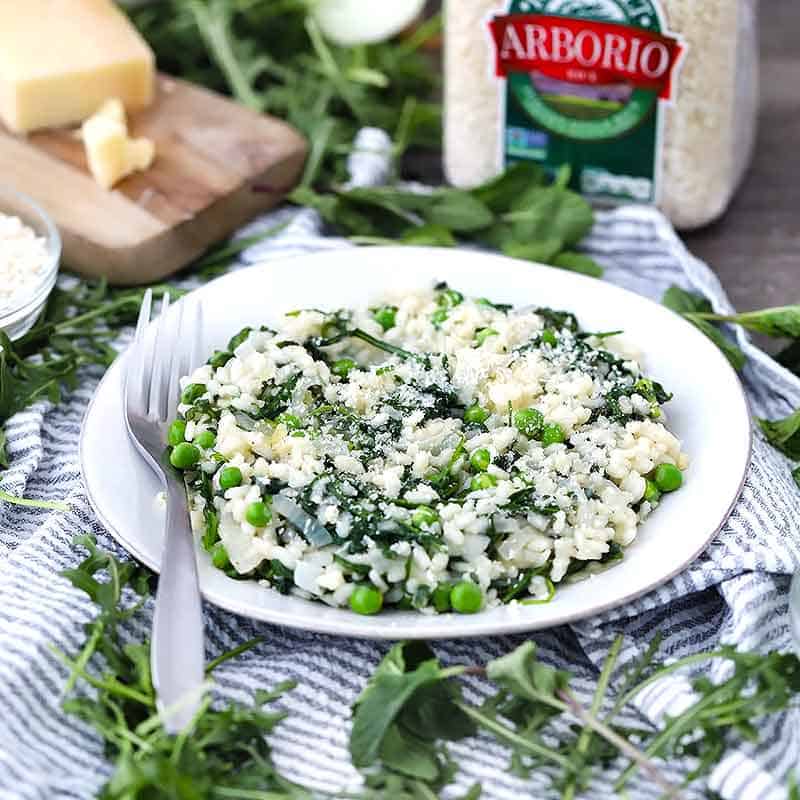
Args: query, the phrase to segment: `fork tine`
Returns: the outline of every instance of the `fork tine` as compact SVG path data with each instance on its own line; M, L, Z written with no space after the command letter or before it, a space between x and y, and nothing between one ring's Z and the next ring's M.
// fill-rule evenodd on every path
M169 362L169 368L162 376L161 384L164 394L162 406L162 418L169 420L175 416L178 401L180 370L180 356L184 336L186 300L177 304L177 321L171 328L172 332Z
M203 309L201 301L198 299L195 304L195 310L194 317L192 321L191 340L190 348L186 348L190 351L190 361L189 368L194 368L200 364L203 360L201 349L202 349L203 317Z
M144 337L146 328L150 320L152 301L152 289L147 289L144 293L137 321L131 353L130 360L126 374L125 395L126 406L138 413L143 414L147 408L149 381L145 381Z
M150 382L149 415L162 419L166 419L166 413L162 411L166 403L164 383L164 377L166 369L165 364L168 360L162 356L164 342L170 345L170 333L168 329L167 314L170 303L170 294L166 291L162 298L155 334L152 343L152 350L150 356ZM168 347L168 351L172 348Z

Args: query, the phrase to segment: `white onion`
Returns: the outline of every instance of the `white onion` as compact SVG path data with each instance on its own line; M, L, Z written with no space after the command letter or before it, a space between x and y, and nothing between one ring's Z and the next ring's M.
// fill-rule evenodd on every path
M390 38L400 32L419 16L425 4L425 0L383 0L379 3L372 0L316 0L310 13L325 37L335 44L346 47L380 42Z
M332 537L328 530L315 518L303 510L299 505L279 493L273 497L272 508L279 514L291 525L299 531L304 538L317 548L332 543Z

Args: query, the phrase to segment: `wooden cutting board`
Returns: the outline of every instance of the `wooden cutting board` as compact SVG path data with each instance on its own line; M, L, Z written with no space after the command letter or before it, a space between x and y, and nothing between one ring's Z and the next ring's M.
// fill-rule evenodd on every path
M83 145L72 130L52 130L31 134L26 138L13 135L0 126L0 180L33 197L53 216L63 238L63 265L89 276L106 276L112 283L128 285L156 281L174 272L253 217L277 204L298 180L306 155L306 142L293 128L278 120L254 112L226 98L189 83L161 75L154 105L129 119L131 136L146 136L156 143L156 159L149 170L124 178L111 192L100 187L88 172Z

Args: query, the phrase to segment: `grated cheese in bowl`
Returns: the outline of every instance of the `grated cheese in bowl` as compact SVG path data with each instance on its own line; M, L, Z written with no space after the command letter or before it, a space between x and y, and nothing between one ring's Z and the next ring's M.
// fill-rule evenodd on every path
M663 494L679 488L688 459L667 426L663 405L671 396L643 373L636 355L620 336L582 331L572 313L543 308L516 311L481 298L472 300L442 283L434 289L383 298L371 308L289 313L277 329L244 330L183 381L179 416L170 429L170 460L186 477L195 529L214 564L233 578L257 580L279 591L370 614L383 607L412 608L426 614L451 610L467 613L507 603L548 602L562 582L582 578L621 559Z
M34 230L23 222L19 217L0 213L0 314L14 305L15 299L30 292L39 282L49 262L49 255L45 238L38 236Z
M58 270L61 246L59 234L49 217L33 201L10 188L0 186L0 329L13 339L23 335L31 326L41 311L56 280Z

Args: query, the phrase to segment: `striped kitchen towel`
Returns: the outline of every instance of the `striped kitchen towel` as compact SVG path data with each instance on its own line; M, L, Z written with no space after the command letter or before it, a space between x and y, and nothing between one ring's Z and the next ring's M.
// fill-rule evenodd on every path
M72 538L82 531L94 531L102 546L121 555L122 551L97 522L87 502L79 471L77 445L82 416L101 374L88 369L79 387L56 406L41 402L14 417L7 426L11 467L0 477L0 488L15 495L66 502L68 512L52 511L0 503L0 799L50 800L93 797L110 773L99 738L78 719L64 715L60 707L67 670L53 653L54 646L69 653L77 651L93 606L58 573L84 557ZM534 634L544 660L573 672L576 692L587 704L604 655L618 633L624 636L623 661L639 652L657 630L663 634L660 659L678 657L726 643L750 650L788 649L792 646L787 604L789 577L800 565L800 494L791 477L788 461L756 435L751 468L739 503L707 551L672 581L629 604L583 622ZM358 777L350 765L347 750L349 708L387 645L276 628L205 606L209 658L258 634L264 642L216 672L219 697L247 701L255 689L293 678L299 686L280 701L289 714L272 738L277 765L288 776L323 791L357 784ZM705 294L719 311L731 308L712 271L688 253L664 218L654 210L630 207L600 214L584 249L605 266L607 280L657 299L671 283ZM741 743L727 753L711 775L710 788L727 800L777 800L787 795L782 776L800 760L800 713L795 708L760 729L760 743ZM508 754L493 741L480 737L451 747L461 766L457 784L464 790L478 780L489 800L554 796L547 775L539 773L524 781L508 773ZM243 234L287 223L280 233L244 251L235 270L308 252L351 246L342 239L326 236L315 212L284 207L253 222ZM749 358L742 376L755 415L783 416L800 403L800 382L751 345L740 331L739 343ZM386 179L389 140L379 131L362 131L350 163L353 183L374 184ZM659 681L638 700L639 712L657 724L664 714L675 713L692 701L692 691L685 676ZM518 644L524 636L436 642L434 648L445 662L490 660ZM124 635L138 640L148 634L152 613L151 600L129 623ZM586 797L613 798L613 770L589 788ZM640 777L629 785L628 798L650 800L656 795L651 784ZM464 691L475 701L489 690L480 677L470 675ZM707 797L706 791L692 790L685 797Z

